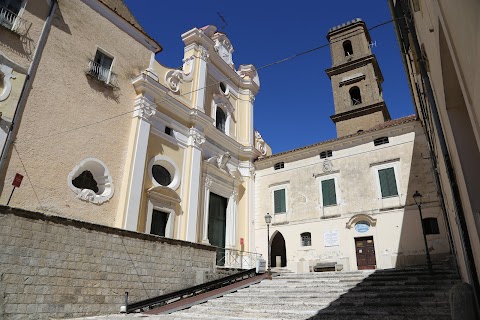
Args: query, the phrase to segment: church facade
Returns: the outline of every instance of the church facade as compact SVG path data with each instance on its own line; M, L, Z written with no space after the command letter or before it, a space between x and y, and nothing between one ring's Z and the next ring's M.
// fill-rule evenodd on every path
M425 232L431 259L443 259L450 251L447 232L435 186L425 137L421 126L415 115L391 121L382 93L383 77L375 56L371 53L369 33L364 22L358 19L330 30L327 37L331 45L332 67L326 71L332 82L335 112L331 117L337 128L337 138L297 149L261 158L256 161L255 208L255 239L265 239L267 231L264 216L268 212L272 217L270 244L272 267L284 267L297 272L312 272L318 264L339 270L376 269L402 267L426 262L426 256L423 232ZM422 219L412 196L417 190L422 194ZM257 241L257 249L268 257L267 241Z
M155 61L155 54L161 51L161 46L145 32L121 0L89 0L66 2L49 1L13 0L2 10L9 13L12 21L3 21L0 30L2 48L0 61L2 79L0 107L3 115L2 121L4 150L2 156L2 203L7 203L12 189L11 184L17 174L24 176L21 187L17 188L9 204L13 206L124 229L224 248L250 251L254 247L252 226L254 197L254 160L260 156L270 154L271 150L253 126L253 103L260 86L259 78L254 65L234 65L232 44L225 34L218 32L214 25L191 29L182 35L185 47L182 68L168 68ZM24 36L33 37L37 50L27 59L18 53ZM20 35L20 21L29 24L35 32ZM221 264L230 264L220 251Z

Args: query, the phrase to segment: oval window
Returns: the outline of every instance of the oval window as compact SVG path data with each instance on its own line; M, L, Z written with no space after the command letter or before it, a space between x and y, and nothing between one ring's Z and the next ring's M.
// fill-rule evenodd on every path
M156 182L163 186L167 186L171 184L172 180L170 172L164 167L160 165L153 165L152 168L152 175Z

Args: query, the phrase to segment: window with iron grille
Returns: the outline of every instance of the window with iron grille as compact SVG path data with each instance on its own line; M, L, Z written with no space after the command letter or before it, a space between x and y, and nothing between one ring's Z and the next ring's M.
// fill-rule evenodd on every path
M286 212L286 194L285 189L274 190L274 213L282 213Z
M328 157L332 157L332 150L326 150L328 151L324 151L320 153L320 158L323 159Z
M387 137L381 137L374 140L374 146L378 146L380 145L389 143L389 138Z
M0 0L0 25L2 25L9 29L12 29L15 22L22 6L22 0Z
M437 218L425 218L422 220L424 231L426 235L431 234L440 234L438 224Z
M309 232L305 232L301 234L301 245L304 246L311 246L311 233Z
M378 170L380 184L382 197L383 198L398 196L397 184L396 183L395 172L393 167L389 168L383 169Z
M276 163L274 166L274 170L278 170L284 168L284 162L278 162L280 163Z
M325 180L321 181L322 197L323 206L327 206L336 205L337 203L336 191L335 186L335 179L327 179L329 180Z
M97 50L94 59L89 61L88 69L87 74L108 85L116 88L116 74L112 72L112 65L114 58L99 50Z

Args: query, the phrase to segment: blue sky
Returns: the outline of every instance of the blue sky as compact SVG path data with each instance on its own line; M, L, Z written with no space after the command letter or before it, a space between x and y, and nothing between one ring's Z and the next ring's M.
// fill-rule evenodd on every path
M342 1L288 1L283 3L270 1L210 1L169 1L147 0L124 0L145 30L162 45L163 51L155 57L162 64L169 67L179 67L182 63L184 46L180 35L192 28L213 24L228 35L234 48L233 58L236 68L241 64L253 64L258 68L272 62L327 43L326 34L330 28L358 17L364 20L368 28L391 19L387 0L373 1L346 0ZM336 137L335 127L330 117L334 112L331 83L324 70L331 66L330 51L328 47L259 71L261 87L255 101L254 112L255 127L276 153L315 143ZM377 57L385 79L383 85L384 97L393 120L414 113L411 99L392 22L369 32L375 45L372 50ZM224 25L218 13L224 17L228 25Z

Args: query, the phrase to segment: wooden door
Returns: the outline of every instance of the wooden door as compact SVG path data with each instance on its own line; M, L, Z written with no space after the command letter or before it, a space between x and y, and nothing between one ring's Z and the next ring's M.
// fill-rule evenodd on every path
M225 248L226 226L226 212L228 201L227 199L216 194L210 192L209 208L208 231L208 238L211 245L217 247L217 265L222 267L225 263L225 250L222 248Z
M358 270L372 269L376 269L376 264L375 249L374 244L373 237L364 237L362 238L355 238L355 242L356 254Z

